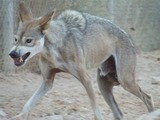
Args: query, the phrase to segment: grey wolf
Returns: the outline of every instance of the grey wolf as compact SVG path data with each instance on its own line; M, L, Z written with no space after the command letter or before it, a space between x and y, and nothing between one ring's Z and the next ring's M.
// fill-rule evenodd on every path
M39 61L39 65L43 78L43 83L37 90L24 106L22 114L15 118L17 118L24 114L29 112L33 106L37 103L52 86L56 73L62 72L66 72L71 74L81 82L85 89L89 97L92 108L95 116L95 120L104 120L99 109L95 98L95 94L90 80L90 76L88 70L93 68L97 68L97 79L100 90L106 102L107 102L113 113L115 120L122 120L123 116L121 111L118 106L113 95L112 90L115 85L121 85L123 88L139 98L144 102L148 109L148 111L153 111L154 107L153 108L152 98L143 91L135 81L135 76L136 54L134 45L131 36L108 20L85 13L81 13L76 11L71 10L67 10L63 12L56 18L54 18L55 10L50 12L45 15L38 18L33 18L31 11L28 9L22 1L20 4L20 22L17 34L15 36L15 44L11 51L9 55L13 58L15 66L21 66L25 64L29 59L37 54L40 56Z

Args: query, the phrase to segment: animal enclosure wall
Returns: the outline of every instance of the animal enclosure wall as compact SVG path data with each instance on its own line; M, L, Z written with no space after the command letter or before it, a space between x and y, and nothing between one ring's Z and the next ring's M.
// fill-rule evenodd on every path
M77 10L83 12L87 12L91 14L105 18L110 20L122 28L126 31L131 34L135 42L136 48L140 51L148 51L155 50L160 48L160 33L159 35L160 27L160 17L159 13L160 9L160 1L158 0L102 0L25 0L25 2L31 9L36 17L38 17L55 8L57 9L55 17L56 16L66 9L72 9ZM8 72L12 72L17 71L13 65L13 63L8 56L9 51L12 45L14 39L13 35L16 33L18 22L18 3L22 0L0 0L0 42L0 65L1 71ZM34 70L37 66L36 61L37 57L34 57L24 68L29 68Z

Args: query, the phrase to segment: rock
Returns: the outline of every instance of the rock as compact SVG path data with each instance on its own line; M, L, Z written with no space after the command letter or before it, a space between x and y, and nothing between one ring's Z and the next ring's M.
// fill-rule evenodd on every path
M5 117L6 117L6 113L0 108L0 117L1 119Z
M64 120L75 120L75 118L73 116L69 115L65 115L64 118Z
M85 112L89 111L88 108L84 107L82 107L78 110L81 112Z
M155 84L159 84L160 86L160 76L154 76L153 78L152 76L152 80L151 83L157 85Z
M160 61L160 58L158 56L157 61Z
M51 120L64 120L62 115L53 115L52 117L51 115Z
M41 120L64 120L63 117L64 116L58 115L52 115L54 116L49 116L42 118L38 119Z
M143 77L139 76L137 79L137 81L143 81L145 79Z
M160 109L159 109L157 110L156 110L150 113L143 115L136 120L160 120Z

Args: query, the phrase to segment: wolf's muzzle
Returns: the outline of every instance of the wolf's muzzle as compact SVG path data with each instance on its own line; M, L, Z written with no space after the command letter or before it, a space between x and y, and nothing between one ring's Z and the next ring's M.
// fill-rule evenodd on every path
M28 52L21 56L15 51L13 51L9 54L10 56L14 61L14 63L16 66L20 66L24 64L26 59L29 57L30 53L31 52Z
M9 53L10 57L12 58L16 58L20 57L18 53L15 51L13 51Z

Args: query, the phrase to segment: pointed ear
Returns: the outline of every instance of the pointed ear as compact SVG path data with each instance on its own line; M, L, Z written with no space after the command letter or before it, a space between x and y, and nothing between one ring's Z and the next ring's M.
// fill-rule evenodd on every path
M27 21L32 19L32 14L30 9L25 6L24 2L20 2L19 7L19 12L20 18L22 22Z
M31 22L28 27L30 28L41 27L42 31L43 30L48 28L48 24L52 19L54 16L56 9L55 9L51 12L50 12L43 16L39 18L32 21Z

